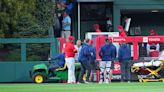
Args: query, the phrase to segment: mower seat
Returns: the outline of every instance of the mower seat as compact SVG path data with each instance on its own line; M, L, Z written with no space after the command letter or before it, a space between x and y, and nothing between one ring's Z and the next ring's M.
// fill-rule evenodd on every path
M58 71L62 71L67 69L67 66L65 62L64 67L60 68L55 69ZM80 68L81 64L79 63L75 63L75 69L76 69Z
M67 67L65 62L64 67L60 68L55 69L58 71L62 71L66 69Z

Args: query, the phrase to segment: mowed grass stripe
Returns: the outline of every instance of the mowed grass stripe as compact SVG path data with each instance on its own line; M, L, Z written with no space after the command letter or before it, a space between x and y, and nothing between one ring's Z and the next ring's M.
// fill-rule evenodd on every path
M43 84L0 84L0 92L121 92L153 92L157 91L160 92L164 92L164 83L160 83L161 82L157 83L119 83L103 84L99 84L95 83L91 84L57 84L53 83L47 84L49 83Z

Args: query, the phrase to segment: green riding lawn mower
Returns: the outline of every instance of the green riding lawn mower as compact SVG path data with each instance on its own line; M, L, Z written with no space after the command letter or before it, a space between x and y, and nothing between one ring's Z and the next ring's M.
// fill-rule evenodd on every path
M33 66L32 70L30 72L30 76L34 83L40 83L52 81L61 82L65 82L68 78L68 70L65 63L64 67L55 69L54 69L53 73L54 73L53 77L50 71L50 64L48 63L49 64L41 63L43 64L38 64ZM78 76L80 72L80 63L75 63L75 74L77 80L78 78Z

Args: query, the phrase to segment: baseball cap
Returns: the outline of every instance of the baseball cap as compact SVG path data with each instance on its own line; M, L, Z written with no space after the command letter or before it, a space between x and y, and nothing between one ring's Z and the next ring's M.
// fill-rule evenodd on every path
M90 39L89 44L93 44L94 42L95 41L91 40Z
M123 26L120 25L116 27L119 29L123 29Z
M69 39L71 41L73 41L75 39L74 36L69 36L68 40Z

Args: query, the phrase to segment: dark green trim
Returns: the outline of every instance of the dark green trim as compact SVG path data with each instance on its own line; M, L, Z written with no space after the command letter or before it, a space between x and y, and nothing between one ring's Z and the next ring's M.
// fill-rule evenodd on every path
M0 43L6 44L9 43L48 43L55 42L56 39L54 38L0 38Z

